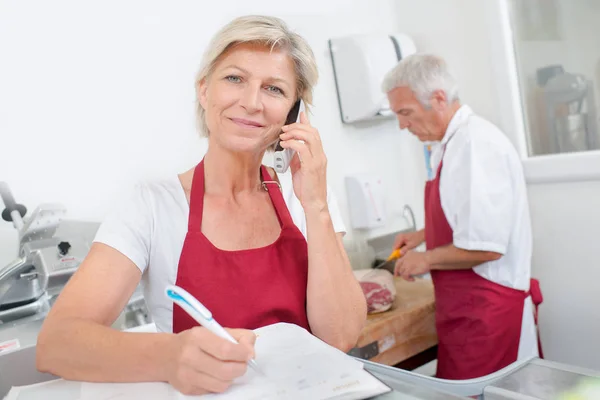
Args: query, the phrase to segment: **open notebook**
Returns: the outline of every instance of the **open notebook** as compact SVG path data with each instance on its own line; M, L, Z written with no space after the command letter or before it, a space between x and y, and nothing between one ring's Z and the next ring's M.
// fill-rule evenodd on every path
M310 334L304 329L292 324L280 323L257 329L256 354L256 360L266 376L262 376L251 369L224 393L199 396L183 396L166 383L144 383L116 384L82 383L77 391L73 386L74 382L54 381L33 386L13 388L8 395L7 400L53 399L71 400L164 399L204 399L225 400L242 399L246 400L293 399L364 399L391 391L390 388L364 370L362 363L323 342ZM69 389L69 393L58 394L60 384ZM56 393L57 397L48 396ZM44 396L38 397L44 392Z

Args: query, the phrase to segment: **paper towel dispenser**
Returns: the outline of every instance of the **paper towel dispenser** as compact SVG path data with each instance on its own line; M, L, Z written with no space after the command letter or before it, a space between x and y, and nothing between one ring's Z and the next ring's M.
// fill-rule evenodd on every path
M402 34L391 35L379 34L364 34L329 39L329 46L333 68L342 122L347 123L393 117L385 94L381 90L381 85L385 74L395 66L401 59L416 52L415 44L409 36Z

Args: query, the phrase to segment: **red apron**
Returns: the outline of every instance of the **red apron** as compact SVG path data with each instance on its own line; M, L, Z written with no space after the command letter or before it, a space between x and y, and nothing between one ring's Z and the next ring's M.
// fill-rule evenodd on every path
M517 361L525 299L531 294L535 305L537 319L537 306L542 300L537 280L532 279L530 291L526 292L506 287L485 279L470 269L462 270L437 270L431 271L436 301L436 327L438 335L438 360L436 378L459 380L480 377L494 372ZM425 190L425 238L427 250L453 243L453 232L442 209L440 194L440 179L443 161L441 161L434 180L427 182Z
M233 251L227 251L216 248L202 233L202 226L204 191L204 166L203 161L195 169L192 183L188 229L178 267L176 285L186 290L193 295L212 312L215 319L224 327L252 329L279 322L294 323L308 330L309 326L306 311L306 299L308 268L308 257L306 240L293 222L278 186L271 178L266 168L262 165L261 173L281 226L280 237L273 243L264 247ZM199 325L178 306L174 304L173 315L173 332L177 333Z

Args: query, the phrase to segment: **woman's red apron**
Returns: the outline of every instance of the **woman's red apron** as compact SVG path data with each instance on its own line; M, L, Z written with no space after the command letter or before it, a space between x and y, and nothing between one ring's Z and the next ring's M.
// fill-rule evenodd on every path
M178 267L176 285L188 291L212 312L215 319L224 327L252 329L279 322L293 323L309 330L306 309L306 294L308 271L308 257L306 240L293 222L277 183L272 181L267 169L262 165L261 173L281 226L281 234L275 242L264 247L244 250L227 251L216 248L202 233L203 202L204 198L204 165L203 161L195 168L191 192L188 228ZM173 317L173 332L177 333L199 325L178 306L174 304Z

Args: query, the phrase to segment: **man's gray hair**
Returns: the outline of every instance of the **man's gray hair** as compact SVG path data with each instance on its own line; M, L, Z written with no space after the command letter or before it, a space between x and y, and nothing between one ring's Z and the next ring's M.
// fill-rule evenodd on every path
M382 90L387 93L398 87L409 87L415 94L420 103L426 108L430 107L429 101L434 91L441 90L445 92L447 99L449 103L459 100L458 91L458 87L456 81L449 71L446 62L440 57L429 54L414 54L403 59L391 70L385 75L382 85Z

